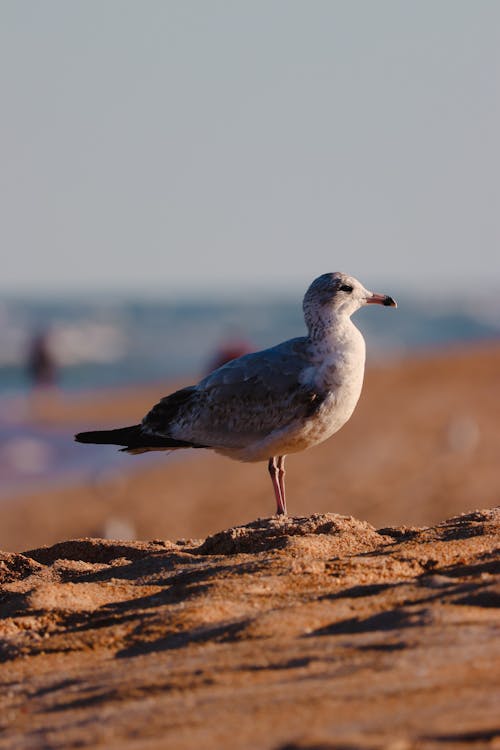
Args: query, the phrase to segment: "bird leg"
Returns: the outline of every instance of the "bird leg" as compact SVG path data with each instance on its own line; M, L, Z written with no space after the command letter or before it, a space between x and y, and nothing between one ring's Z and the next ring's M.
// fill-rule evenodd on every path
M282 502L284 510L284 514L287 515L286 499L285 488L285 461L286 455L278 457L277 465L278 471L278 480Z
M268 468L273 485L276 501L276 515L286 515L286 506L284 494L284 485L283 478L284 472L283 465L284 457L278 457L274 456L269 459Z

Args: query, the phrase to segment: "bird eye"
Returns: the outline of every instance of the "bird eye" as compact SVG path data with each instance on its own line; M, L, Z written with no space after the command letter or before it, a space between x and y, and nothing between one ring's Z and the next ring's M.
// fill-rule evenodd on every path
M343 284L343 285L340 286L340 290L345 292L350 293L353 291L353 287L352 286Z

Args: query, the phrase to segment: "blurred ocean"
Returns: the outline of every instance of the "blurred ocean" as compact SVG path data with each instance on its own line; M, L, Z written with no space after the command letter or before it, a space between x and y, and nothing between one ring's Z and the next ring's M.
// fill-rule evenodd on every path
M304 328L301 306L297 301L260 299L256 301L245 299L238 301L164 302L97 298L90 301L79 300L51 301L22 299L0 300L0 398L25 392L30 387L26 364L31 341L36 333L47 333L51 351L57 364L59 386L66 390L86 390L117 385L196 377L207 370L217 349L227 341L243 340L253 349L265 348L287 338L303 334ZM451 300L438 302L430 299L426 304L399 298L399 309L393 310L376 307L361 310L353 317L367 339L368 355L372 362L386 356L398 356L421 350L500 337L500 306L492 299L489 307L476 308L472 302Z
M301 307L297 301L242 298L238 301L205 301L168 303L152 301L94 298L54 301L15 299L0 301L0 498L69 481L82 480L98 485L102 478L136 466L112 446L82 446L73 442L73 433L89 425L49 426L33 420L27 407L30 381L27 369L28 352L36 335L44 334L55 364L56 381L63 394L164 380L167 393L171 380L184 380L188 384L209 370L220 347L260 349L305 332ZM479 310L472 302L429 300L426 304L399 297L397 310L375 306L360 310L354 320L366 336L369 361L373 363L415 352L500 338L500 309L495 297ZM160 452L141 457L141 463L166 459Z

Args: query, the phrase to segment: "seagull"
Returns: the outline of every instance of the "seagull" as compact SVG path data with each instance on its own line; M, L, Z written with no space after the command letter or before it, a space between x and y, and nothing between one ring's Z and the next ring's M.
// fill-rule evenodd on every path
M323 274L314 280L305 293L302 306L308 335L291 339L265 350L246 354L230 361L209 374L197 384L183 388L161 399L139 424L117 429L82 432L74 436L77 442L125 446L120 450L132 454L188 448L209 449L230 458L246 462L267 461L275 495L277 515L286 515L285 478L285 459L288 454L298 452L323 442L339 430L350 418L361 394L365 364L365 340L350 316L367 303L394 307L398 306L392 297L368 291L357 279L340 272Z

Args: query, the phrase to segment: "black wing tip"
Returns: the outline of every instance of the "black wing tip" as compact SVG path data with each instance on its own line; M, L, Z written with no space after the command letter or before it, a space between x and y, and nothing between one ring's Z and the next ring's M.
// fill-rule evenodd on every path
M135 425L130 427L114 429L115 430L98 430L82 432L75 434L74 438L76 442L91 444L103 444L126 445L137 440L140 433L140 425Z
M110 444L120 446L124 446L123 451L162 449L181 448L206 448L207 446L198 444L194 442L174 439L166 436L154 435L142 432L140 424L126 428L121 428L114 430L101 430L77 433L74 437L76 442L90 444Z
M84 443L91 443L92 441L92 437L90 437L94 434L91 432L82 432L74 435L74 438L75 442Z

